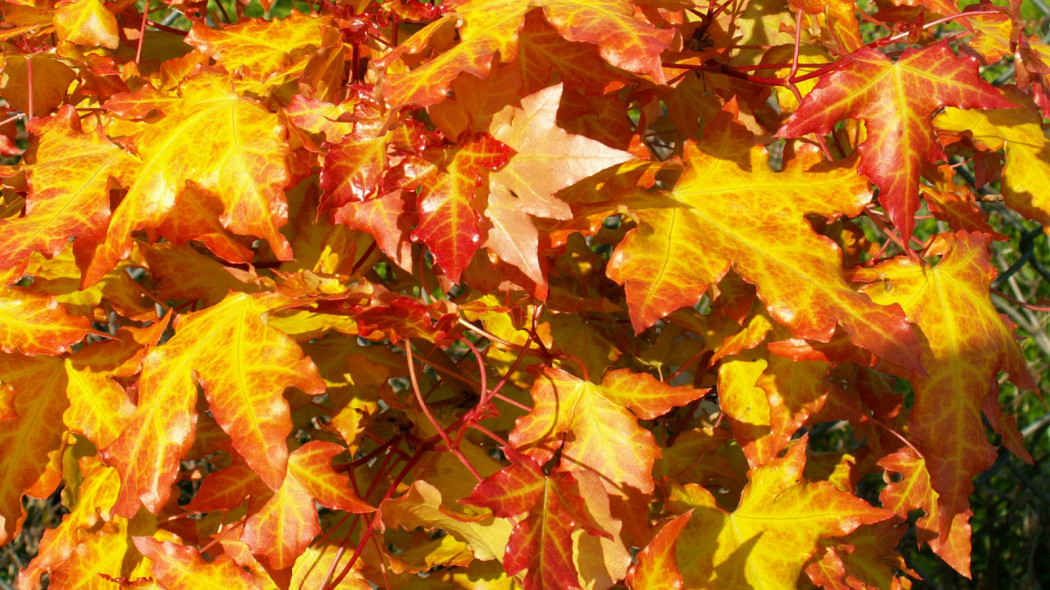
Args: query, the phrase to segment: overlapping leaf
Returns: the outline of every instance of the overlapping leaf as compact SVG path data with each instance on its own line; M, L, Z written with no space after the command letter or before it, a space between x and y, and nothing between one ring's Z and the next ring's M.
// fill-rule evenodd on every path
M1016 6L959 8L946 0L896 0L878 5L876 18L894 27L865 46L853 0L754 0L697 7L691 0L351 0L288 13L267 0L259 7L188 0L153 3L0 1L0 154L23 161L0 167L0 449L0 542L19 534L27 498L59 497L68 511L18 578L19 590L40 588L308 588L788 588L812 583L829 587L905 587L918 576L895 550L911 522L917 539L963 575L970 570L970 481L993 457L983 420L1024 460L1029 458L1013 418L996 404L1000 371L1030 387L1011 327L990 305L989 234L977 194L1001 187L1007 205L1035 221L1047 221L1044 115L1050 104L1046 44L1026 32ZM920 190L935 218L964 233L937 236L906 259L866 225L873 186L908 244ZM799 432L815 421L849 421L857 440L847 453L821 453ZM1010 56L1016 86L980 83L973 53L987 66ZM877 467L883 469L882 510L862 501L857 482ZM933 13L973 31L931 41ZM778 137L820 133L826 139L770 143ZM915 404L905 402L895 378L910 380ZM1010 272L1028 281L1024 257ZM971 178L954 158L973 158Z
M1043 129L1043 121L1039 113L1027 105L1012 109L995 111L964 110L949 108L935 118L934 123L938 129L952 133L969 135L979 147L990 150L997 150L1005 147L1006 161L1002 173L1002 193L1006 204L1029 219L1037 221L1050 227L1050 203L1045 188L1050 182L1050 144Z
M923 165L943 158L944 154L932 132L931 116L940 108L948 106L963 108L1001 109L1016 106L1001 96L995 88L980 79L976 61L956 56L946 44L938 44L922 49L907 49L897 62L874 50L865 47L852 54L832 73L822 79L778 132L778 137L798 137L807 133L829 134L836 123L846 118L860 119L866 123L867 137L858 148L861 158L857 170L870 178L880 190L879 199L907 244L913 232L915 211L919 208L919 183Z
M692 515L690 511L671 520L664 525L649 544L638 554L638 562L628 575L626 583L633 590L681 590L684 586L684 580L678 569L676 557L676 548L678 537L687 525Z
M677 559L688 588L794 588L805 564L818 548L819 540L844 536L863 524L871 524L889 518L893 513L875 507L827 482L805 482L801 476L805 461L805 436L782 457L748 472L749 485L744 489L736 509L730 514L717 507L711 494L702 488L693 487L689 500L681 500L694 510L688 526L678 539Z
M382 88L384 101L391 105L414 104L418 106L428 106L443 100L453 80L464 72L483 79L489 74L495 54L503 61L513 60L517 50L517 36L529 7L528 3L517 0L473 0L455 5L455 11L427 26L398 48L400 54L420 54L431 44L446 44L456 29L456 24L461 18L463 23L459 28L460 43L442 51L435 57L406 73L387 75Z
M38 140L25 156L30 163L28 177L30 191L27 197L25 217L0 221L0 266L4 283L19 279L34 251L53 257L63 248L70 237L96 240L104 237L109 215L109 189L115 180L129 186L137 169L136 159L108 141L98 127L86 133L81 128L80 120L73 108L66 106L38 130Z
M470 0L455 4L452 12L421 31L397 50L403 54L420 54L431 44L446 43L457 21L460 42L407 73L388 75L384 83L383 94L388 104L428 106L442 101L453 80L464 72L480 78L488 77L496 56L503 62L514 61L518 51L518 35L531 4L517 0ZM659 29L636 16L633 3L628 0L603 0L599 2L574 0L545 0L542 4L545 17L566 40L596 44L602 56L609 64L631 72L645 74L658 83L666 82L659 56L671 43L673 31ZM398 54L403 61L408 57Z
M567 40L597 44L602 57L612 65L631 72L646 74L658 84L666 81L659 55L672 43L673 31L661 30L637 18L633 3L628 0L544 0L543 5L546 18Z
M74 0L57 7L54 14L55 33L60 39L81 45L111 49L116 49L120 42L118 22L114 14L107 9L103 0Z
M900 366L917 369L918 344L899 308L878 306L847 284L841 270L841 251L831 242L813 233L804 216L812 213L831 219L844 215L858 215L871 198L864 182L851 168L822 165L814 150L802 150L779 174L768 170L766 150L755 145L751 135L725 111L707 126L702 144L686 146L687 169L671 193L634 204L642 225L628 234L613 254L607 272L611 278L625 284L633 326L640 332L670 312L695 303L711 283L717 283L731 267L755 287L774 318L792 329L795 336L827 342L839 325L856 344Z
M101 464L97 457L80 459L77 469L81 482L69 514L65 515L58 527L46 531L41 539L38 554L18 576L18 588L37 587L41 576L58 568L72 556L83 536L103 522L112 519L110 511L119 489L119 478L115 470Z
M19 533L26 516L21 499L44 474L53 453L59 453L63 442L64 429L62 415L69 403L66 394L67 381L62 359L47 356L27 357L7 354L0 357L0 381L15 394L13 408L18 416L3 421L0 430L0 467L5 475L0 481L0 543L6 543Z
M249 506L242 539L256 554L263 555L274 569L290 568L297 558L321 530L314 502L331 509L359 513L375 510L359 498L350 487L348 478L335 472L332 466L332 459L344 450L340 445L313 440L294 452L288 459L288 473L280 487L272 495L253 498Z
M100 246L84 276L85 285L93 284L130 253L133 230L144 228L157 228L171 215L178 215L174 208L177 198L189 181L223 204L222 225L235 233L259 237L267 241L279 259L290 259L293 253L286 239L277 229L286 223L287 209L284 188L290 181L286 132L277 117L255 101L234 94L229 78L208 72L182 84L180 100L163 104L164 119L147 127L138 137L136 143L142 158L142 164L135 181L111 219L105 242Z
M293 10L287 18L269 20L253 19L220 28L211 28L200 22L195 25L184 41L212 58L231 72L240 72L256 80L264 80L297 62L306 60L320 47L324 33L331 20L331 16L313 14L305 15Z
M117 440L103 450L103 457L120 472L122 484L117 510L121 515L134 514L141 503L156 514L168 500L181 458L193 443L198 381L203 387L213 416L232 438L233 446L272 489L280 488L284 479L288 455L285 440L292 428L287 402L281 396L286 387L296 387L308 393L321 393L324 387L313 364L290 338L265 325L262 315L286 302L282 296L268 293L254 296L233 292L221 302L205 310L183 316L175 324L176 335L165 344L152 350L145 358L139 386L138 405L130 423Z
M943 520L939 530L947 532L952 518L968 511L974 476L992 465L996 454L994 447L987 443L982 420L982 405L987 397L998 395L998 373L1005 370L1020 385L1031 389L1034 385L1010 326L997 313L987 293L995 273L988 260L988 237L961 232L940 236L941 242L935 252L944 256L936 266L929 267L907 258L898 258L857 273L857 279L873 282L864 290L877 301L884 303L898 302L927 336L922 352L922 362L930 376L915 378L915 403L910 416L911 432L919 448L929 460L930 483L941 498Z
M499 517L512 518L524 515L515 525L506 549L506 556L503 562L504 570L512 575L525 569L524 585L526 590L538 590L542 588L580 589L578 573L573 557L573 532L580 529L591 535L603 536L607 534L594 525L586 510L573 476L567 472L558 472L546 477L539 465L529 457L521 457L516 462L480 483L472 495L462 502L489 508Z
M563 370L548 368L536 378L532 391L535 407L527 416L519 419L509 439L514 446L540 461L548 461L560 448L566 470L590 470L599 474L614 493L626 496L635 492L651 493L654 485L650 469L660 453L651 434L640 426L628 407L640 407L644 413L654 412L653 403L662 408L685 403L702 395L702 391L684 388L673 398L665 398L662 394L671 387L648 388L620 373L599 386L577 378Z
M18 288L0 287L0 350L8 353L19 352L28 355L46 354L57 355L68 350L70 346L79 342L91 332L91 322L87 318L70 315L54 297L34 294Z
M479 208L476 197L489 170L496 170L505 164L513 153L510 148L487 134L481 134L469 140L455 151L450 161L443 170L427 178L418 202L419 224L412 233L412 238L426 243L437 262L453 282L458 282L460 276L481 244L481 234Z

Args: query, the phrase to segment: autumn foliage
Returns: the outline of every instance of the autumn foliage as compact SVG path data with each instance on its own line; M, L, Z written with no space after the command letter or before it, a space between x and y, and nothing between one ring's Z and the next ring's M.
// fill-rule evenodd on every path
M311 589L428 588L910 588L920 577L898 553L902 542L926 546L961 575L971 574L972 481L1006 451L1029 460L1014 418L999 407L1000 383L1034 389L1013 325L992 304L991 242L1008 239L989 226L981 201L996 200L1032 221L1050 223L1050 153L1042 119L1050 116L1050 47L1027 29L1017 4L957 6L948 0L500 0L211 3L195 0L3 0L2 65L0 266L0 542L20 536L27 499L60 494L67 511L17 577L17 588ZM1015 75L994 84L982 69L1008 63Z

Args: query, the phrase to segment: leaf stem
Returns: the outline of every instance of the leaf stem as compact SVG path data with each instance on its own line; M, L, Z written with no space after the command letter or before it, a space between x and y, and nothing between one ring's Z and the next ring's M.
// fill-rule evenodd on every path
M33 90L34 84L33 76L32 55L26 55L27 86L28 104L28 111L27 115L29 121L34 118L34 94Z
M141 57L143 49L145 32L148 21L148 17L150 0L144 0L145 2L142 15L142 21L140 26L138 43L136 52L135 63L137 65L141 63Z

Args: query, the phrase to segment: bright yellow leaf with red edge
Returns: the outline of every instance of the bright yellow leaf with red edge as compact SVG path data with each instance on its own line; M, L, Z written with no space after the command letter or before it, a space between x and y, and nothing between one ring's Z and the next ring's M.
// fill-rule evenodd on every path
M988 13L982 10L974 14L966 16L965 22L974 33L968 44L983 60L982 64L989 65L998 61L1011 53L1010 45L1015 22L1007 12L999 13Z
M219 590L261 590L267 587L269 580L262 580L240 567L226 555L220 555L209 561L205 560L195 548L167 541L162 541L149 537L134 537L133 542L138 551L152 562L154 579L167 590L196 590L201 588Z
M996 273L990 263L988 251L990 237L960 232L956 234L942 234L927 255L942 255L940 262L932 267L909 258L897 258L855 273L856 279L872 283L863 290L875 300L884 303L899 303L926 336L922 351L922 362L930 376L914 379L915 401L909 419L911 436L926 459L932 487L941 497L941 531L947 531L952 519L969 511L969 496L973 489L973 478L994 463L997 450L987 442L982 416L982 405L987 397L998 397L998 373L1005 370L1020 387L1031 389L1035 386L1014 335L1014 329L999 314L990 299L989 290Z
M676 517L664 524L649 544L637 556L638 562L631 570L626 579L627 586L633 590L683 590L685 581L678 569L676 554L677 540L692 516L692 510Z
M288 387L296 387L308 393L323 393L324 387L312 362L292 339L265 325L264 314L287 303L285 297L272 293L253 295L232 292L221 302L202 311L181 316L175 323L175 336L145 356L138 392L138 405L130 423L117 440L102 451L104 459L121 473L122 487L117 514L135 514L141 501L154 514L167 502L181 459L192 443L196 421L197 382L203 386L212 415L232 439L234 448L272 489L278 489L284 479L288 454L285 440L292 430L288 406L281 393Z
M713 496L699 488L694 488L695 496L689 503L694 509L689 525L679 538L677 558L687 588L795 588L804 566L817 551L821 540L847 535L861 525L879 522L891 517L893 513L873 506L853 495L839 490L827 482L807 482L802 478L808 437L803 437L787 450L785 455L748 472L749 483L744 489L736 509L729 514L716 506Z
M992 111L964 110L949 108L934 119L934 124L939 130L970 136L978 147L994 151L1005 147L1005 163L1002 173L1002 193L1006 204L1027 218L1038 222L1050 229L1050 198L1045 187L1050 186L1050 143L1043 130L1043 120L1039 112L1024 102L1019 92L1011 91L1006 96L1022 104L1020 108Z
M54 297L37 295L18 288L0 287L0 350L8 353L19 352L28 355L46 354L51 355L61 354L93 332L89 318L69 315Z
M517 519L507 547L503 563L505 572L512 575L525 570L524 590L538 590L546 588L580 589L579 574L573 560L573 532L581 530L590 535L607 536L601 529L596 527L586 510L574 477L568 472L560 471L547 476L533 459L519 456L515 462L481 482L463 503L490 508L497 517Z
M1001 109L1016 106L1002 97L1000 92L979 77L977 60L957 56L947 44L942 43L921 49L907 49L897 62L870 48L862 48L845 59L831 74L824 76L777 133L776 137L798 137L813 132L827 136L839 121L848 118L864 120L868 136L858 148L860 163L855 170L871 179L880 190L879 200L889 214L905 243L909 243L915 224L914 214L919 207L919 187L923 165L945 157L932 132L931 115L942 107Z
M803 148L778 174L769 170L767 150L754 144L753 136L724 111L705 128L705 140L698 145L687 144L685 158L688 166L669 196L643 197L630 206L642 221L613 252L607 272L611 279L624 283L633 326L639 333L673 310L694 304L711 284L719 282L731 267L747 282L753 283L773 318L790 328L795 336L825 342L830 340L837 326L845 331L854 343L901 367L919 371L917 341L899 307L875 305L867 296L855 292L842 275L842 253L836 245L814 232L804 216L812 213L829 219L858 215L871 198L864 180L850 167L824 164L816 150Z
M289 148L284 127L278 117L253 100L240 97L232 91L230 78L214 73L205 73L184 82L180 88L181 100L164 108L165 117L145 129L135 140L143 161L137 177L111 219L106 241L98 248L83 278L86 286L96 282L131 251L132 232L138 229L160 227L170 215L179 215L175 207L177 197L190 181L224 206L219 219L224 227L237 234L256 236L266 240L279 260L293 257L288 240L277 230L287 222L287 203L283 192L291 179L286 157Z
M75 0L58 5L54 12L54 23L56 35L62 40L90 47L103 47L109 49L116 49L120 41L119 28L115 15L107 8L102 0Z
M288 459L288 473L279 489L269 496L253 496L250 501L247 518L241 538L251 549L254 554L263 556L274 570L292 567L296 559L321 531L315 502L327 508L355 513L371 512L375 509L366 503L351 489L348 477L335 471L331 463L334 457L346 449L333 443L313 441L293 452Z
M67 381L62 359L44 356L24 357L17 355L0 355L0 382L14 390L14 408L18 417L3 421L0 433L0 471L5 474L0 480L0 543L6 543L19 533L26 514L22 504L22 498L44 474L53 454L63 445L64 428L62 414L68 405L66 394Z
M248 78L263 81L291 65L308 60L321 45L326 30L332 19L331 15L304 14L294 10L288 17L269 20L255 18L216 28L208 27L204 21L197 21L184 41L214 60L232 73L241 73Z

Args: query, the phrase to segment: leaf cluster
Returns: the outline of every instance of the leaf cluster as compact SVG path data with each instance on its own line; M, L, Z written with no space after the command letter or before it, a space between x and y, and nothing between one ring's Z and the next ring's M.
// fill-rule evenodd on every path
M989 543L971 495L1007 465L1021 477L1047 453L1027 439L1046 430L1033 374L1050 356L1038 276L1049 262L1034 249L1050 220L1050 46L1027 5L956 4L948 0L459 0L445 1L3 0L0 25L0 183L0 543L40 544L32 560L18 564L16 587L301 589L440 588L912 588L935 563L964 577L988 573L973 557ZM64 512L38 522L43 499Z

